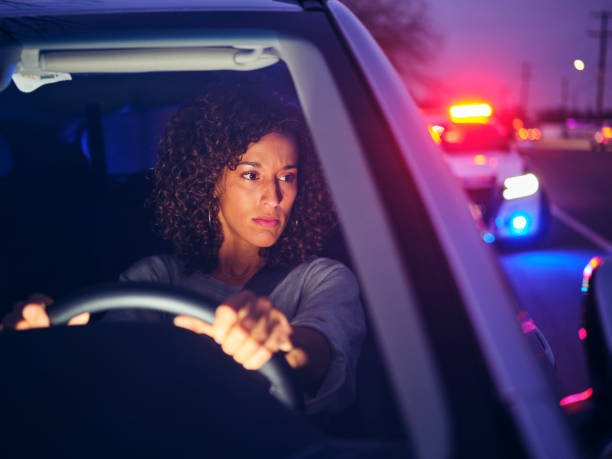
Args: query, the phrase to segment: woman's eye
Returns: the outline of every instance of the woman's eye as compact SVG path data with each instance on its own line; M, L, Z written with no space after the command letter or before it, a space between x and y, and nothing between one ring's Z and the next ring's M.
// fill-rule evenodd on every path
M288 174L281 176L281 180L286 182L288 183L292 183L294 182L296 178L295 174Z
M252 171L250 171L242 174L242 177L246 179L247 180L256 180L258 177L257 173Z

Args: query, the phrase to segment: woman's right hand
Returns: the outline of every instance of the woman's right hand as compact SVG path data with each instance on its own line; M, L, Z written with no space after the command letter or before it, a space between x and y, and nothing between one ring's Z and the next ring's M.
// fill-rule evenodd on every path
M23 330L34 328L44 328L50 326L50 321L46 311L47 306L53 304L53 300L46 295L38 294L34 294L29 297L27 301L21 301L16 303L13 308L13 311L4 317L0 326L0 330L8 329ZM90 313L83 313L69 320L68 325L83 325L88 323L90 317Z

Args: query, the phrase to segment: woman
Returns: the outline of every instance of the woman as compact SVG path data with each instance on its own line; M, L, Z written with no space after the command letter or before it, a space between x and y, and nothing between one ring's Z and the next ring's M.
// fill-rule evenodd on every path
M277 350L287 351L286 356L307 396L307 412L336 411L346 407L354 395L356 365L365 330L357 283L351 271L337 261L312 256L320 251L325 234L334 224L333 211L304 122L299 111L278 96L254 86L227 87L217 86L188 106L181 108L170 121L163 136L153 177L154 190L149 202L154 206L160 234L173 243L176 254L147 257L119 276L124 281L145 281L171 284L203 293L219 302L212 326L187 316L173 317L174 324L211 337L230 355L247 369L259 369ZM288 272L266 298L242 288L263 268L280 268ZM49 301L40 298L23 306L19 318L6 318L18 329L50 325L43 306ZM105 320L163 320L163 315L152 311L129 310L107 314ZM73 324L86 324L90 317L86 314L72 319Z

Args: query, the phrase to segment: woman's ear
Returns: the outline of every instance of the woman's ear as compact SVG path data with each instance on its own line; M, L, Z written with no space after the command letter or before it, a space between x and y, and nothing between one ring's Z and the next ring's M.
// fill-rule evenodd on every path
M217 181L214 188L213 195L213 199L218 199L222 194L225 188L226 173L224 172Z

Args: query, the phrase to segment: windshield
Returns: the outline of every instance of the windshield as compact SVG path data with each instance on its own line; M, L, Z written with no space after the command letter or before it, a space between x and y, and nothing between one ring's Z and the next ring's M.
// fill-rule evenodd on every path
M454 124L446 127L441 136L441 144L444 150L449 153L458 152L486 151L497 150L504 151L509 149L509 141L495 126L487 124Z

